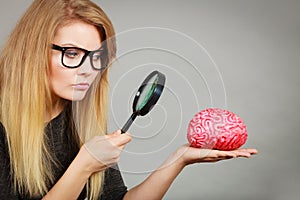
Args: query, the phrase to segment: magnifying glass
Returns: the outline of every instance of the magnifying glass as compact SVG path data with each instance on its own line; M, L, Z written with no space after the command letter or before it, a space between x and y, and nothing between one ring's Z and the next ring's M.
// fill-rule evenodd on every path
M125 133L129 128L137 116L143 116L147 114L154 106L157 102L161 95L164 88L165 82L165 75L157 71L153 71L148 75L142 83L137 92L134 99L132 108L133 112L126 123L121 130L122 133Z

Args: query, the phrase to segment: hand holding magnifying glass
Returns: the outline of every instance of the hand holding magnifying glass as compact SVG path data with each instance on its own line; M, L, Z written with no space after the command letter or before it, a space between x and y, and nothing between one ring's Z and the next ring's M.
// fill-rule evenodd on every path
M142 83L137 92L134 99L132 110L133 108L133 112L132 114L126 123L121 130L122 133L125 133L129 128L137 116L143 116L147 114L154 106L157 102L161 95L164 88L165 82L165 75L157 71L152 71L146 78Z

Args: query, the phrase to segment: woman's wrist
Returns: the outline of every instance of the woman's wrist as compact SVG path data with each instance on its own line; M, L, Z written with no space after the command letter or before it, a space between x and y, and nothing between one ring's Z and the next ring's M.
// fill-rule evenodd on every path
M181 147L179 148L168 157L168 158L160 168L168 167L172 165L179 169L182 169L187 165L184 159L183 152L184 154L184 152Z
M188 146L184 145L182 146L181 146L175 151L173 155L174 159L176 159L176 161L177 165L178 165L183 168L188 165L190 164L190 160L185 156L187 156Z
M90 160L94 158L90 158L90 156L89 154L84 147L85 146L82 146L79 151L77 155L73 161L74 162L76 167L77 167L78 172L84 177L88 179L94 172L94 171L91 165L91 161Z

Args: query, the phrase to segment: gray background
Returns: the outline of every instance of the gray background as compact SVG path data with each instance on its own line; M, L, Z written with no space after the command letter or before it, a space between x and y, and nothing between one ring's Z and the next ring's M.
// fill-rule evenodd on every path
M119 62L111 70L111 98L110 129L114 130L122 125L130 114L130 104L137 85L151 69L151 60L157 64L157 68L166 74L168 80L165 92L158 105L148 117L138 119L130 130L134 137L132 143L126 147L125 157L120 164L126 184L131 187L139 183L149 174L145 171L152 171L172 151L178 146L187 142L185 138L187 124L191 117L198 111L207 107L223 107L236 113L243 118L248 128L249 138L244 147L256 147L260 154L250 159L240 159L212 164L199 164L187 167L178 177L164 199L197 199L216 200L220 199L249 200L255 199L264 200L295 200L300 198L300 132L300 121L298 116L300 95L299 87L300 63L300 0L294 0L209 0L189 1L168 0L140 1L136 0L124 1L97 1L97 2L111 18L117 33L122 33L118 43L120 56ZM32 0L19 0L1 1L0 14L0 46L3 45L9 33ZM144 32L134 31L126 35L124 31L142 27L161 27L178 31L191 37L205 48L206 53L185 37L173 31L169 32L170 38L166 36L159 37L159 33L167 35L165 28L156 33L154 28ZM126 46L136 44L144 49L131 53L125 53L135 48ZM195 63L193 67L182 60L184 56ZM217 68L209 61L207 51L216 64ZM157 135L151 135L153 127L161 127L156 130ZM154 49L145 49L151 43L156 44ZM170 53L176 48L180 50L177 55ZM134 43L141 39L150 43ZM142 158L133 157L143 151ZM157 151L166 142L167 147ZM154 160L151 166L146 162L150 160ZM160 47L169 51L159 51ZM146 138L140 138L144 133ZM179 35L182 40L176 39Z

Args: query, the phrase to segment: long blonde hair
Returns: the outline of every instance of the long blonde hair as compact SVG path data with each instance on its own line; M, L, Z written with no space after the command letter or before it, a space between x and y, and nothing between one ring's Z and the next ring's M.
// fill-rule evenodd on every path
M47 145L47 139L44 134L45 124L45 115L51 111L52 100L48 80L51 51L49 46L52 42L58 28L74 20L81 20L87 23L94 25L99 31L103 40L105 40L108 66L116 56L115 33L111 22L105 13L95 4L88 0L35 0L23 16L10 36L0 55L0 120L6 130L10 159L10 163L14 187L18 192L32 196L37 196L46 194L48 190L47 185L54 180L52 167L55 160L50 154ZM73 104L75 114L73 116L78 133L86 133L83 139L88 139L95 135L106 134L107 128L108 77L107 70L101 75L99 75L87 94L85 99L79 102ZM102 187L104 176L103 171L90 176L88 195L90 199L97 199Z

